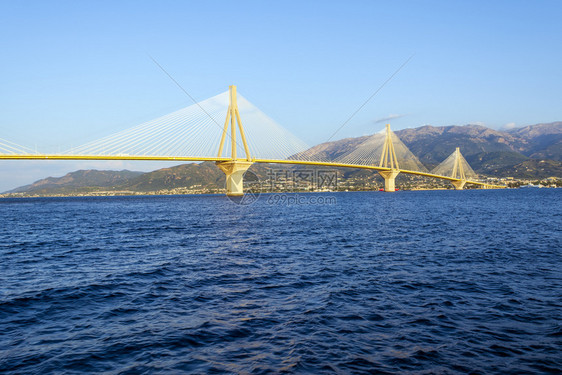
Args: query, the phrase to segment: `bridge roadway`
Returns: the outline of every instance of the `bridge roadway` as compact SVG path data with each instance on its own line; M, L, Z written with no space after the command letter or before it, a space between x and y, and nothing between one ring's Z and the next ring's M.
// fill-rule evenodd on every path
M226 162L233 160L227 157L183 157L161 156L143 156L121 155L78 155L56 154L0 154L0 160L116 160L139 161L179 161L186 162L190 161L199 162L207 161L216 162ZM323 162L292 160L286 160L264 159L252 158L250 162L257 163L280 164L318 166L322 166L342 168L351 168L364 169L378 171L391 171L391 168L380 167L374 166L349 164L333 162ZM422 172L398 169L400 173L434 178L446 180L452 182L458 182L462 180L451 177ZM500 185L495 185L474 181L466 180L466 183L481 186L488 188L506 188L506 186ZM248 159L238 159L235 161L248 162Z

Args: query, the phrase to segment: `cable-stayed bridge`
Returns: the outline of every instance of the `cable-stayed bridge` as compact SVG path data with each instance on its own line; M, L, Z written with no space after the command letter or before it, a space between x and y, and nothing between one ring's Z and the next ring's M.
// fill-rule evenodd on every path
M163 161L213 161L226 174L226 189L228 195L243 195L243 175L253 163L267 163L369 169L376 171L385 179L385 192L395 191L395 177L401 173L429 177L450 181L458 191L466 184L474 184L486 188L505 188L473 180L476 176L458 149L432 171L428 171L391 130L387 124L385 131L371 136L348 153L336 156L327 154L321 145L312 148L278 124L243 97L237 94L236 86L230 86L229 91L143 124L56 154L45 154L0 138L0 159L15 160L140 160Z

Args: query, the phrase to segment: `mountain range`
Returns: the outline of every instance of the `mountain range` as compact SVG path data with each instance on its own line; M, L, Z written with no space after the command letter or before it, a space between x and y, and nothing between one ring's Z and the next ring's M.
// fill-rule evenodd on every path
M472 168L479 174L500 177L512 176L516 178L537 179L554 176L562 178L562 122L553 122L506 130L495 130L479 125L449 126L441 127L425 126L400 130L395 133L416 157L430 170L444 160L458 147ZM59 178L50 177L7 192L41 195L86 193L99 190L143 192L176 189L196 189L210 191L224 189L224 175L212 162L184 164L147 173L127 171L106 171L86 170L73 172ZM355 149L370 136L364 136L320 144L311 148L306 154L334 159ZM262 179L268 174L268 166L255 164L250 169ZM364 170L341 170L343 177L366 175Z

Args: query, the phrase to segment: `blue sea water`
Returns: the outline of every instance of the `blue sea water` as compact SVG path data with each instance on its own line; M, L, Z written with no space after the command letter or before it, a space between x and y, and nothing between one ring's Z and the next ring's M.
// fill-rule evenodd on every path
M12 374L102 373L115 374L176 373L230 373L251 374L282 373L440 373L449 374L560 373L562 366L562 189L524 189L520 190L489 190L300 194L301 199L283 200L264 195L252 205L239 206L220 196L0 199L0 372Z

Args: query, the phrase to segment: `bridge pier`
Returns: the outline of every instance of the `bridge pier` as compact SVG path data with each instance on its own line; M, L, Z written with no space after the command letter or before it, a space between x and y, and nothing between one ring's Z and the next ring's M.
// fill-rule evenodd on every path
M466 180L462 179L461 180L455 181L451 181L451 184L454 186L455 190L463 190L464 187L466 183Z
M240 196L244 195L243 184L243 177L245 173L253 163L248 161L228 161L224 162L216 162L216 165L225 173L226 177L226 194L229 196Z
M379 174L383 177L385 182L385 186L384 191L387 192L395 192L395 180L396 176L401 172L398 170L392 169L394 170L384 171L379 171Z

